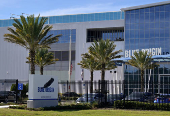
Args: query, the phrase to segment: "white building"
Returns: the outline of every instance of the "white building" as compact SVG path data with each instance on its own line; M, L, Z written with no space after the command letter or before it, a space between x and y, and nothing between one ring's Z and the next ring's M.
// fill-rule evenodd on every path
M73 69L71 77L71 80L75 81L82 80L81 75L82 70L78 64L81 60L81 54L88 52L88 48L93 40L102 39L109 39L115 41L116 47L115 51L120 49L124 51L124 12L105 12L103 13L80 14L72 15L56 16L52 16L48 17L47 25L53 25L53 29L49 32L55 35L62 34L62 37L59 38L59 42L51 45L51 49L48 50L55 54L55 58L60 59L55 64L44 67L44 75L54 75L58 76L60 81L64 80L64 81L68 80L69 60L69 46L70 32L71 30L72 46L72 59ZM18 45L10 43L4 40L3 35L10 32L6 29L10 26L12 26L13 20L9 19L7 20L0 20L0 59L0 79L19 79L19 81L27 81L29 72L29 65L25 63L28 56L28 51L24 48ZM116 79L123 78L122 66L116 68L118 69L106 71L105 78L107 80L111 80ZM94 80L101 80L101 75L100 71L94 71ZM84 80L90 80L90 73L88 70L84 70ZM36 74L39 74L39 67L36 67ZM121 55L125 54L122 51ZM113 72L118 71L115 73Z

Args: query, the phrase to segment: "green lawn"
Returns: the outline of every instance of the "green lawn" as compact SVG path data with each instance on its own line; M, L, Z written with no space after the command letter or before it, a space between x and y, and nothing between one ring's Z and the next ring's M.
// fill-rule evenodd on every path
M45 116L113 116L111 115L118 116L147 116L145 115L152 116L170 116L170 110L169 112L167 111L143 111L127 110L111 110L105 109L107 110L102 109L101 111L101 109L97 110L82 110L72 111L74 110L66 111L30 111L26 110L12 109L0 109L0 116L32 116L36 115Z

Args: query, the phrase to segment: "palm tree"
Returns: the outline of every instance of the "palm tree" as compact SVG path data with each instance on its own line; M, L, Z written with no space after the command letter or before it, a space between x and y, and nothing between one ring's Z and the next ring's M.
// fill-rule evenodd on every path
M91 44L93 45L89 47L89 53L94 59L96 63L97 61L98 65L98 69L99 67L102 73L101 74L101 79L102 81L105 80L105 70L110 70L116 68L115 61L114 63L113 59L118 58L122 57L120 56L122 55L118 55L121 51L122 53L122 50L114 51L116 46L113 41L108 40L110 39L105 40L101 39L101 40L97 42L98 41L93 41L95 42Z
M40 68L40 74L43 75L43 68L48 65L55 64L57 60L58 61L60 59L54 59L54 54L52 52L48 52L48 49L46 48L40 48L42 49L38 49L36 50L35 59L35 64L39 66ZM31 61L30 57L27 57L28 60L27 63L30 63Z
M37 48L46 47L50 48L49 47L50 44L55 43L58 41L58 37L62 36L60 35L53 36L53 34L46 36L49 31L53 28L51 25L45 25L47 18L43 17L39 18L39 16L35 18L34 19L34 15L30 15L32 16L27 16L27 20L24 16L20 16L21 20L21 23L18 19L14 19L15 23L13 23L13 25L15 29L13 29L9 27L8 29L10 32L10 34L5 34L4 37L5 37L4 40L9 42L17 44L23 47L24 47L29 50L29 55L31 63L31 74L35 74L35 66L34 62L35 58L35 51Z
M131 56L131 60L129 60L127 64L128 64L137 68L141 71L141 92L144 92L144 76L143 78L145 69L153 69L153 68L158 66L159 65L155 63L151 61L153 61L152 55L147 53L147 51L143 52L144 51L139 51L139 53L135 51L134 54L134 56Z
M94 70L97 70L97 66L98 66L97 62L95 62L93 57L92 57L87 53L83 54L82 55L82 61L79 61L81 62L77 64L82 66L80 67L86 69L90 70L91 78L91 84L90 89L90 93L93 93L93 74ZM87 55L88 57L89 58L86 57Z

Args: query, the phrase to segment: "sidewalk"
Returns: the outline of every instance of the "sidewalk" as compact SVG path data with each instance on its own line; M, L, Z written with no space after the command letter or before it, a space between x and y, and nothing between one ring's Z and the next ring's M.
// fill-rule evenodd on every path
M9 106L17 106L15 105L3 105L5 106L0 106L0 108L9 108Z

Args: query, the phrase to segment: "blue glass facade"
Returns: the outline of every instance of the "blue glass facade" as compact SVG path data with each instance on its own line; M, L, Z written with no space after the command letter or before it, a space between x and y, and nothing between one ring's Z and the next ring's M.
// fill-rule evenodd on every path
M51 34L53 34L53 36L55 36L60 34L63 36L59 37L59 41L56 43L70 43L70 34L71 36L71 41L72 43L76 43L76 29L70 29L72 30L66 29L68 30L53 30L49 31L49 34L48 32L47 36Z
M49 16L48 18L48 22L47 20L46 24L50 24L65 23L81 22L96 21L111 20L117 20L124 19L124 12L118 11L120 12L111 12L99 13L83 14L71 15L55 16ZM13 22L14 23L13 19L10 19L6 20L0 20L0 27L3 27L12 26Z
M140 49L156 48L160 48L161 46L161 54L169 54L170 52L170 45L169 47L170 39L170 34L169 36L170 28L170 5L168 4L169 5L164 5L146 8L142 9L138 9L129 11L126 11L125 16L126 17L125 22L125 50L133 50L137 49L142 50Z
M139 50L139 51L143 49L147 50L153 54L151 55L160 55L169 54L170 52L170 4L166 4L166 5L155 6L151 7L132 10L130 10L125 12L125 57L128 57L134 53L132 53L133 51L131 50ZM140 72L138 69L128 65L125 65L124 72L125 80L129 82L131 81L135 81L140 83ZM154 82L158 82L158 78L159 74L170 74L170 66L167 61L159 65L160 66L152 70L151 74L151 78ZM140 88L139 84L135 86L136 85L130 86L129 84L128 91L129 93L133 91L134 88ZM168 77L164 77L159 80L162 82L170 82L170 78ZM161 93L165 93L170 92L168 88L163 91L163 89L159 89ZM146 70L146 82L148 82L149 72L150 71ZM159 90L154 90L155 94ZM158 50L159 48L159 53L155 50Z

